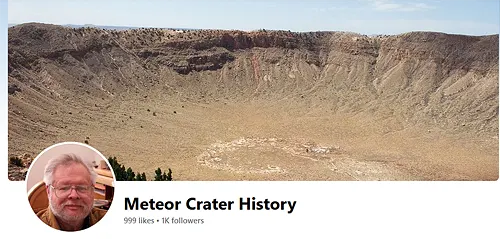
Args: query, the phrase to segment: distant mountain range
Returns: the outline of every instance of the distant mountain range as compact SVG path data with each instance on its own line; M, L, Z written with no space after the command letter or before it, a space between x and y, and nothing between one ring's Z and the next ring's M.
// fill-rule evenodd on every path
M107 26L88 24L81 25L75 24L66 24L64 25L60 25L63 26L73 28L80 28L87 27L103 29L112 30L128 30L132 29L149 28L154 28L152 27L140 27L120 26ZM183 30L196 30L198 29L186 28L170 28L164 27L163 29ZM8 24L8 27L11 27L17 25L21 25L19 24Z

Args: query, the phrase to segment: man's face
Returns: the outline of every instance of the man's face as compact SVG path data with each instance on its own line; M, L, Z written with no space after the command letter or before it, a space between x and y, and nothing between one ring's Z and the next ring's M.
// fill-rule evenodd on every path
M49 202L51 209L55 215L57 217L67 222L69 222L81 220L88 216L92 208L94 200L94 193L90 175L85 166L77 163L75 163L68 165L61 165L57 167L53 173L53 180L52 184L53 188L49 186L47 187L49 198ZM83 193L76 190L76 186L86 186L90 189ZM66 194L58 188L66 187L69 186L75 186L69 189Z

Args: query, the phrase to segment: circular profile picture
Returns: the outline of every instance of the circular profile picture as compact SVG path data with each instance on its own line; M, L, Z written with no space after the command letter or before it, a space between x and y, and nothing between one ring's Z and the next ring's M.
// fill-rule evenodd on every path
M87 229L100 221L106 214L112 202L114 193L115 178L108 161L101 153L89 145L75 142L65 142L53 145L44 150L35 158L28 171L26 179L29 203L35 213L42 222L53 228L64 231L77 231Z

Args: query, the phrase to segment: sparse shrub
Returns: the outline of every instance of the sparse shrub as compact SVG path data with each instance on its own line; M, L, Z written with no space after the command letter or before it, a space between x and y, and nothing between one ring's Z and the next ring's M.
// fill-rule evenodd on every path
M129 167L126 171L124 166L117 162L116 157L109 157L108 160L115 175L117 181L136 181L135 172L134 174L133 170ZM144 178L144 182L146 180L145 176Z
M24 166L22 161L19 157L15 156L16 157L10 157L9 161L11 165L12 164L20 167L23 167Z
M89 141L87 140L84 141L85 144L89 144Z
M139 172L136 176L135 181L147 181L146 178L146 177L145 173L139 174Z
M120 164L117 160L116 157L109 157L108 160L115 175L117 181L147 181L147 179L145 173L135 173L131 167L128 167L125 171L125 166ZM170 168L168 169L168 173L162 173L160 168L159 168L154 172L156 173L154 181L172 181L172 172Z
M131 168L129 167L126 172L126 177L127 175L126 181L134 181L136 179L135 174Z
M159 167L156 171L155 169L155 177L154 181L172 181L172 172L170 168L167 170L169 171L168 174L164 172L162 173L161 169Z

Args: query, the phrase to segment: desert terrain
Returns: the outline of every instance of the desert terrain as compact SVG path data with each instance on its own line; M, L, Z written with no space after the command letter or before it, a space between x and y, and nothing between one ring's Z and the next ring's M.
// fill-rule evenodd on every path
M431 32L413 32L390 36L369 36L346 32L315 32L301 33L265 30L251 32L214 30L139 29L118 31L93 28L71 28L48 24L30 23L10 27L8 34L8 145L9 157L27 155L32 158L52 144L67 141L87 142L108 157L115 156L120 163L152 178L156 168L172 168L174 180L185 181L299 180L396 181L419 180L498 180L498 35L484 36L468 36Z

